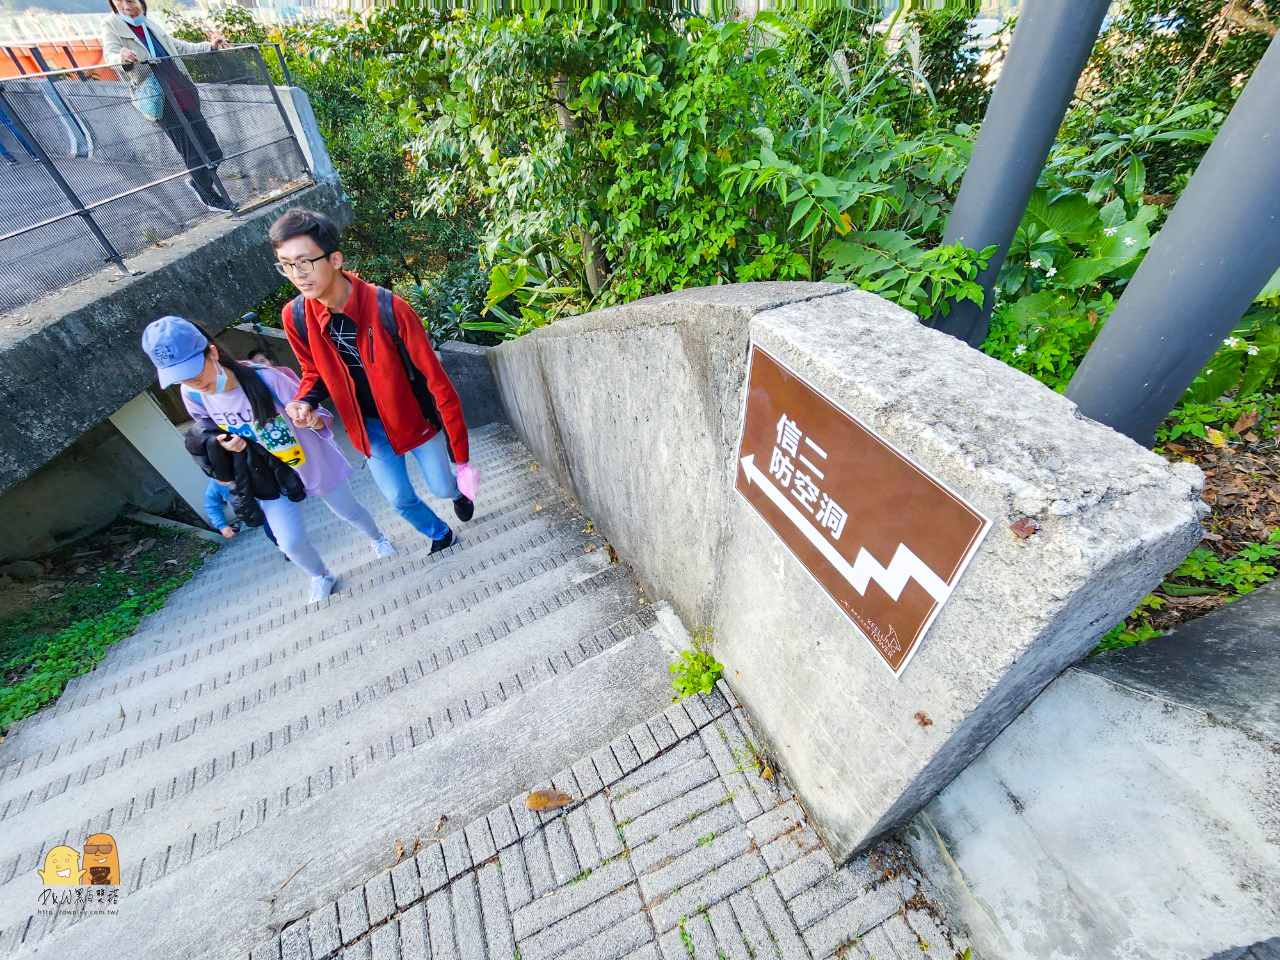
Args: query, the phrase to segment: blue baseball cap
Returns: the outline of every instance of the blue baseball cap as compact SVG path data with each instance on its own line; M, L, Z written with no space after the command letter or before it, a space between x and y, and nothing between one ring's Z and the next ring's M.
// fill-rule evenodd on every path
M204 353L209 344L208 339L189 321L177 316L165 316L150 323L144 331L142 338L142 347L156 368L161 387L167 387L177 382L194 378L202 372L205 362Z

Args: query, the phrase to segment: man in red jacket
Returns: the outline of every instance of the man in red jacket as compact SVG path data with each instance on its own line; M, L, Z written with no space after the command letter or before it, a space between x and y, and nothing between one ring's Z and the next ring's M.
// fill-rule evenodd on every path
M277 257L276 268L302 293L302 311L287 303L282 312L283 326L304 374L294 400L285 409L298 426L308 426L318 419L314 409L328 399L345 426L352 444L368 458L371 473L382 494L411 525L432 540L432 554L453 544L454 533L416 494L408 475L407 454L414 455L436 497L452 500L457 517L464 522L472 518L474 503L460 492L448 463L450 455L461 470L469 463L468 435L459 399L414 311L398 295L390 298L394 321L381 315L377 288L343 269L339 230L324 213L293 208L271 226L269 236Z

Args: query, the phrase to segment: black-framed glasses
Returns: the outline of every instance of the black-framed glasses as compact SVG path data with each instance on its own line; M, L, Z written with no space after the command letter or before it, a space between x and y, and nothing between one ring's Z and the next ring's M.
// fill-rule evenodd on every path
M315 262L325 259L331 254L322 254L321 256L310 258L303 258L291 263L277 261L274 265L278 273L282 276L288 277L291 271L295 276L306 276L312 273Z

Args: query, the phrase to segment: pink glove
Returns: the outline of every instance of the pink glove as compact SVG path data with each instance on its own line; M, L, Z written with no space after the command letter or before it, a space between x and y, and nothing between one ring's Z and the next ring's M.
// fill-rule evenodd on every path
M462 494L474 502L477 495L480 483L480 475L477 469L468 463L457 465L457 486Z

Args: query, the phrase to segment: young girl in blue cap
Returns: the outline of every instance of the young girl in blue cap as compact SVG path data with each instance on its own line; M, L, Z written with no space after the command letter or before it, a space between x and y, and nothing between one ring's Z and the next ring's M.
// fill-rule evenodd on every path
M321 410L319 428L295 428L283 410L294 394L296 383L273 368L257 367L240 363L190 321L172 316L153 321L144 332L141 345L155 366L162 388L180 382L183 401L195 421L212 421L228 433L217 439L229 452L244 452L247 442L257 442L297 471L308 496L320 497L335 514L368 535L374 555L383 558L396 552L365 508L352 495L347 481L353 470L334 441L331 428L332 414ZM336 581L309 540L300 504L283 497L258 501L283 553L310 575L309 603L330 595Z

